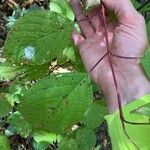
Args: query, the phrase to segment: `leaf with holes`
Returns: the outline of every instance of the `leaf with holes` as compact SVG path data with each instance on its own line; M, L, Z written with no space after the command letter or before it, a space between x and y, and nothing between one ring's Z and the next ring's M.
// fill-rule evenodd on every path
M20 18L12 29L8 36L4 46L4 56L9 60L11 60L16 63L33 64L39 65L44 64L51 61L53 59L62 57L63 53L63 49L71 42L71 35L74 24L72 21L66 18L62 15L54 12L43 10L38 10L40 11L36 11L28 13L23 17Z
M52 75L40 81L27 90L28 91L23 92L23 96L20 104L17 109L29 123L30 123L34 130L43 130L55 133L63 133L71 129L72 126L83 119L85 113L90 106L92 102L92 88L89 76L87 74L77 73L70 73L68 74Z

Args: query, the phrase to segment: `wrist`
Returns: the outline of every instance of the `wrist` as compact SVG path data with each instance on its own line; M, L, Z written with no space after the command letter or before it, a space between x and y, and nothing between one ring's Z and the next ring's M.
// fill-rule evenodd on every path
M145 75L140 65L131 64L127 64L126 67L124 64L124 68L119 69L118 65L116 70L115 68L115 75L117 80L118 88L119 93L121 97L121 101L122 105L125 105L138 98L150 92L150 83L146 76ZM111 72L109 73L103 77L99 77L98 82L98 84L101 88L103 92L106 99L108 108L110 113L115 112L118 108L118 100L116 92L116 88L114 82L114 80L112 76L112 74Z

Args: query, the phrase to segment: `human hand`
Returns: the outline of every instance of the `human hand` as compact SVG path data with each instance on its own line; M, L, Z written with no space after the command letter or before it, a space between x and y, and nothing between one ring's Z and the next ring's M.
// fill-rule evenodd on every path
M112 65L116 79L118 90L121 96L122 104L126 104L133 100L142 96L150 91L150 84L148 80L144 74L142 69L139 63L139 58L143 56L144 53L148 46L148 42L146 29L145 22L144 18L137 12L130 1L131 0L102 0L102 4L105 6L106 26L106 30L104 29L104 19L103 15L102 6L99 6L90 12L86 15L84 14L83 9L81 5L80 0L70 0L71 4L77 20L80 26L82 32L82 36L76 31L73 32L73 39L74 43L78 48L84 64L88 72L90 72L92 78L101 88L106 98L108 106L110 112L113 112L118 109L118 105L117 100L118 100L117 95L113 73L111 66ZM112 11L117 15L118 20L117 22L113 22L108 15L108 11ZM106 41L106 31L108 36L108 43ZM107 46L108 46L109 44L109 55Z

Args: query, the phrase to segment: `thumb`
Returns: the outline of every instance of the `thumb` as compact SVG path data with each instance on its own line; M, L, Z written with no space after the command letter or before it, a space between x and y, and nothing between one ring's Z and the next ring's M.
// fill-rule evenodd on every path
M72 38L75 45L76 46L79 48L82 42L84 42L85 38L84 40L83 35L82 37L76 29L74 29L72 34Z

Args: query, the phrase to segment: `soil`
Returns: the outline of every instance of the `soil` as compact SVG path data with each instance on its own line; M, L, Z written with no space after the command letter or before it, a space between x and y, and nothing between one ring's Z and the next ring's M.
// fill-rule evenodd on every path
M3 50L4 43L6 39L7 33L6 22L7 24L7 17L11 15L13 11L13 10L7 3L7 1L2 2L0 4L0 60L1 58L1 53ZM12 150L34 150L34 149L32 145L33 140L32 137L30 138L25 139L21 137L19 137L21 136L17 134L12 136L9 139L11 147ZM96 134L97 138L96 146L100 144L102 145L100 149L101 150L110 150L112 149L111 146L109 135L108 136L107 124L105 121L97 130ZM36 0L36 4L40 6L42 5L46 10L48 7L48 0L42 0L40 1ZM30 3L26 4L22 2L25 2L20 0L15 0L15 1L19 6L23 6L27 7L31 4ZM48 150L56 150L57 146L57 144L54 144L49 146ZM97 98L102 96L98 94L100 93L96 93L96 100Z

